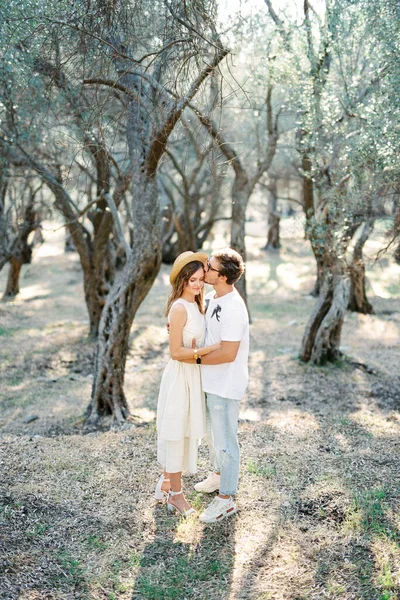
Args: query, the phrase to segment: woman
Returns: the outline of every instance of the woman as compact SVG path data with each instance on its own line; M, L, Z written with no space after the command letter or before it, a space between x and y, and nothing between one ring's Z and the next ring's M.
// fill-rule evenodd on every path
M156 500L161 500L167 495L167 507L169 512L177 511L184 516L194 513L182 492L181 477L183 469L193 473L197 472L197 454L199 441L205 434L205 409L204 394L202 390L200 369L201 357L220 347L219 343L203 348L205 333L204 304L203 299L204 275L204 265L208 256L204 253L187 251L181 254L174 262L170 276L172 290L169 296L165 313L168 318L170 359L164 371L160 387L157 410L157 458L164 471L157 484L155 494Z

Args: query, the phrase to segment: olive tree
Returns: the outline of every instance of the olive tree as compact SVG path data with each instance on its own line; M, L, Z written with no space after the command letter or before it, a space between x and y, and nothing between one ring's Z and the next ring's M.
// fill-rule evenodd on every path
M290 22L277 13L271 0L265 0L268 12L280 35L282 51L293 64L292 97L290 101L298 116L296 137L303 181L303 199L307 225L307 234L317 261L319 297L305 331L300 355L303 360L321 363L339 358L342 326L349 299L349 275L346 252L354 232L361 224L360 215L367 220L371 195L368 184L360 175L355 155L361 156L361 148L365 149L364 130L372 128L370 105L393 67L387 64L376 39L367 37L367 19L361 2L327 1L317 11L312 4L305 0L299 20ZM366 227L362 236L363 240L371 228Z
M128 416L128 409L123 387L130 328L138 308L153 284L161 263L162 247L161 229L162 221L156 175L160 160L166 150L168 141L185 108L194 97L206 79L217 67L228 51L220 43L212 18L213 5L198 3L190 7L169 2L157 4L158 30L156 36L153 10L141 13L140 28L147 26L146 48L143 52L143 30L140 44L131 23L120 11L127 8L127 2L117 2L108 14L107 29L102 35L111 47L110 55L113 67L113 78L95 75L84 79L84 84L115 89L122 93L126 106L126 137L132 181L133 244L129 246L124 241L116 209L111 202L110 207L126 250L127 259L124 267L110 290L100 323L92 396L88 417L92 421L105 414L113 414L119 423ZM172 79L173 89L169 88Z
M111 139L107 119L113 118L116 122L123 109L113 106L106 113L93 110L96 101L111 104L109 97L96 97L82 86L86 63L91 66L105 56L96 57L96 48L91 44L82 47L82 37L78 30L79 19L88 16L83 5L81 12L72 12L69 3L29 2L23 9L15 3L4 4L2 28L2 52L5 57L0 74L3 118L0 145L4 160L35 173L53 193L55 207L62 216L79 256L83 274L83 283L90 324L90 336L96 337L106 295L115 278L115 260L112 242L114 231L114 221L107 202L109 196L117 207L123 199L130 182L128 162L111 150L111 144L118 145L119 127L114 127Z

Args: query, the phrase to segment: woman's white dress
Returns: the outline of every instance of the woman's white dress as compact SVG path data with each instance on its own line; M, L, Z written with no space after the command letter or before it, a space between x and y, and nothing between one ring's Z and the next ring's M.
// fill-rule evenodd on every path
M157 458L164 470L170 473L185 471L192 473L197 472L197 460L198 448L201 438L205 436L206 427L205 406L204 394L202 389L200 365L194 364L189 364L170 359L163 373L159 393L157 409L157 430L158 434L157 449ZM181 304L185 307L187 314L187 321L183 329L183 346L192 349L192 341L195 337L197 347L203 347L205 335L205 317L200 313L197 303L192 303L180 298L172 304Z

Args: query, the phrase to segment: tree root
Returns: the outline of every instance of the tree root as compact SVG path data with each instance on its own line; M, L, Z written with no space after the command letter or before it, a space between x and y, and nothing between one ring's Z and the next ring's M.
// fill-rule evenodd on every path
M348 363L355 368L362 370L368 373L373 375L377 375L378 373L375 369L364 363L356 361L351 359L347 359Z

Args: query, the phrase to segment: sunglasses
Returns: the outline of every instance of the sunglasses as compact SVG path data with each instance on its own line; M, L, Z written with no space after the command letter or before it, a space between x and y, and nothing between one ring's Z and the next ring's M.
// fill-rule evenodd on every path
M206 262L208 270L214 271L218 273L220 273L220 271L219 270L212 267L209 260L206 261L208 262Z

